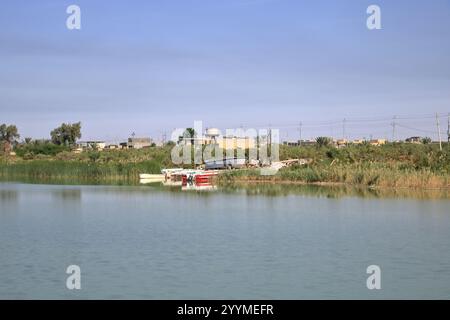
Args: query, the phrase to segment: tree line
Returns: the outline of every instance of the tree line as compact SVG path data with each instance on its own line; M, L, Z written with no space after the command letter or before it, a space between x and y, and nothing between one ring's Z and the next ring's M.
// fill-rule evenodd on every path
M50 140L33 140L32 138L26 137L22 143L26 145L34 143L35 145L44 144L52 144L58 146L62 146L70 148L75 145L76 141L81 138L81 122L70 124L72 123L64 123L50 132ZM9 154L15 146L20 144L19 140L20 136L17 126L13 125L1 124L0 127L0 139L1 149L4 153Z

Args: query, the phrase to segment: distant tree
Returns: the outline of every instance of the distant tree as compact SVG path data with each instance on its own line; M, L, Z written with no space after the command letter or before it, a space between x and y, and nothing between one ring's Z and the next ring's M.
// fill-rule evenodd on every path
M32 138L30 137L26 137L24 140L25 144L30 144L32 142Z
M81 121L73 124L68 123L64 123L59 127L52 130L50 134L51 136L51 140L54 144L71 146L75 143L77 139L81 138Z
M193 128L186 128L182 136L179 137L178 142L180 142L185 139L191 139L191 143L193 146L194 142L194 138L195 138L197 134Z
M328 137L326 137L320 136L322 137L317 137L316 140L317 145L321 147L325 146L329 146L332 142L332 138Z
M431 138L427 137L425 137L421 139L421 142L424 144L428 144L432 142Z
M89 151L88 156L90 160L90 161L95 162L101 157L99 156L101 156L99 151L92 150L94 151Z
M13 144L17 143L17 141L20 136L18 133L18 128L14 125L9 125L4 124L0 125L0 141L3 145L3 151L8 154L11 150Z
M57 145L48 140L33 140L29 143L18 144L15 150L18 156L24 157L25 156L29 156L31 157L37 155L47 155L54 156L59 153L65 151L69 150L67 146L63 145Z
M92 150L99 150L99 146L98 143L92 142L94 143L90 143L89 146Z

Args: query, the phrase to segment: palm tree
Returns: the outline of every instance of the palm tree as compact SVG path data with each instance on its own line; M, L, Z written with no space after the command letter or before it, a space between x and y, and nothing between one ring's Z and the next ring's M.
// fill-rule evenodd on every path
M186 129L183 135L185 139L186 138L191 138L191 144L194 145L194 139L196 135L196 133L194 129L192 128L186 128Z
M326 146L330 145L332 141L333 140L329 137L317 137L316 139L316 143L317 143L319 147Z

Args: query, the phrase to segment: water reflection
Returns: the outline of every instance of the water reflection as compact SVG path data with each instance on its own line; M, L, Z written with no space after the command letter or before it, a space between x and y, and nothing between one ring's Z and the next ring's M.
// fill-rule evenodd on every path
M199 184L193 183L189 183L181 187L181 190L184 191L215 191L219 190L217 185L215 185L211 183L203 183Z
M18 192L15 190L0 190L0 201L3 202L16 202L18 198Z
M54 198L59 199L65 201L79 201L81 200L81 196L82 194L80 189L62 189L60 190L53 190L51 193Z
M88 185L123 186L121 192L139 193L152 192L169 192L198 191L188 193L192 195L197 194L200 196L206 196L210 191L226 193L234 193L245 194L249 196L268 196L272 197L296 195L317 197L334 198L352 197L371 198L410 198L427 200L438 199L450 199L450 189L425 189L403 188L374 188L339 185L326 186L324 185L312 185L289 183L248 183L240 182L215 185L209 184L204 184L200 186L195 185L195 184L183 187L176 185L169 185L158 182L146 185L139 185L139 181L129 180L102 180L72 179L56 180L54 179L45 181L28 179L22 182L36 184L75 185ZM56 198L60 198L66 200L80 200L81 196L81 190L75 188L73 189L64 189L55 191L51 194ZM11 201L17 198L17 192L13 190L0 190L0 200ZM113 189L108 192L117 192ZM107 192L103 189L102 192Z
M281 196L296 195L303 195L319 197L333 198L352 197L375 198L404 198L427 199L450 199L450 190L440 189L425 189L399 188L395 189L387 188L379 188L356 187L340 185L338 186L311 185L293 184L283 184L239 183L234 183L221 186L221 190L225 192L244 192L248 195Z

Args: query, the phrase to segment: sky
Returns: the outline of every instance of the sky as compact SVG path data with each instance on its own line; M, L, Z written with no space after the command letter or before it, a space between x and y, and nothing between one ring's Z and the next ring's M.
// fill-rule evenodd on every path
M137 136L150 136L158 141L165 134L169 137L175 128L192 127L196 120L203 121L203 127L234 128L279 128L283 140L298 140L302 123L301 137L306 139L321 135L352 138L373 137L392 137L392 117L397 116L395 134L398 138L416 135L437 137L435 113L438 113L442 132L446 137L447 115L450 110L450 0L407 0L384 1L346 0L335 1L313 0L163 0L159 1L49 0L34 1L18 0L3 0L0 4L0 123L16 124L22 137L48 138L51 130L64 122L82 122L83 140L121 141L134 132ZM76 3L81 9L81 30L69 30L66 26L66 7ZM381 9L382 30L368 30L366 7L376 3Z

